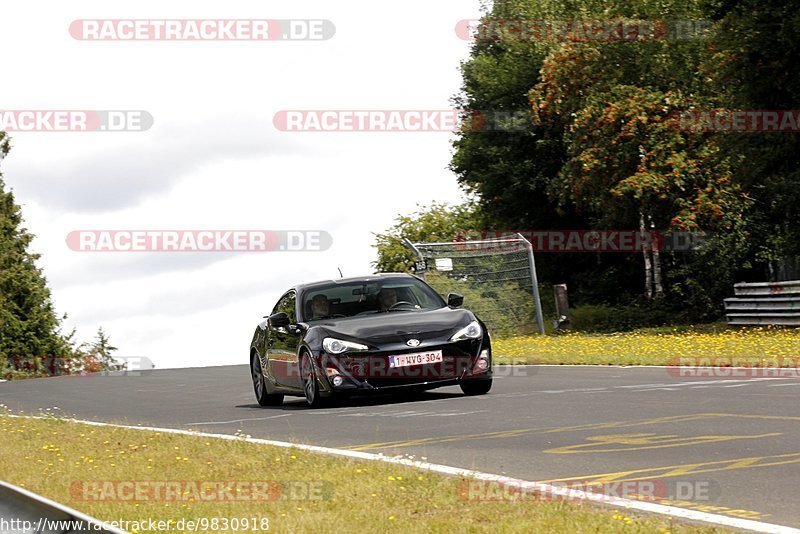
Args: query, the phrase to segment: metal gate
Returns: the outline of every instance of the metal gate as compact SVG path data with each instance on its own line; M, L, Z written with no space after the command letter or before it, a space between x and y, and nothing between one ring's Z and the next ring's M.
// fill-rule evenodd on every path
M534 332L545 333L533 249L530 242L520 235L516 234L496 239L429 243L413 243L406 239L403 243L417 255L416 272L441 294L458 293L465 295L464 306L479 315L493 333L504 335L515 335Z

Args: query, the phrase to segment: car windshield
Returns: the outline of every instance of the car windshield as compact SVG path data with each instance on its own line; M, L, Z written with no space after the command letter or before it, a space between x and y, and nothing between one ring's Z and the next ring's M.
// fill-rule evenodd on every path
M442 298L426 284L415 278L388 278L384 280L374 279L316 286L305 291L303 295L303 316L306 321L385 313L410 312L442 308L446 305Z

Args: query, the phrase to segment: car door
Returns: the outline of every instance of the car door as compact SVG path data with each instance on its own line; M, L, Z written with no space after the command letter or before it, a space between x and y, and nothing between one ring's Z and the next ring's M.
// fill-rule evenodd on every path
M289 318L290 326L274 326L268 320L267 329L267 350L270 376L279 385L286 388L301 389L297 359L297 351L301 338L301 334L296 326L297 321L296 306L296 294L294 290L290 290L281 297L273 309L272 314L285 313Z

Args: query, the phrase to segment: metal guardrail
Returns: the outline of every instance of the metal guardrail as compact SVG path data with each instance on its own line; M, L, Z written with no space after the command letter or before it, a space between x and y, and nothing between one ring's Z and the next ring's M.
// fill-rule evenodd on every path
M12 534L25 532L62 533L66 534L74 532L97 532L111 534L126 534L125 531L117 529L87 515L14 485L0 481L0 532Z
M767 325L800 326L800 281L788 281L784 282L740 283L734 285L735 297L724 300L728 325Z
M738 283L734 285L735 294L737 297L754 296L778 297L788 295L800 295L800 281L786 281L782 282L770 282L748 283Z

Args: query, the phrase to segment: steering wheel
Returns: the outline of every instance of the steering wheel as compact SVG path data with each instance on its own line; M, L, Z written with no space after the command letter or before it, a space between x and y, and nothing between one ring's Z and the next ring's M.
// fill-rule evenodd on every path
M398 301L389 307L388 310L392 310L401 305L407 305L412 307L415 305L414 304L407 301Z

